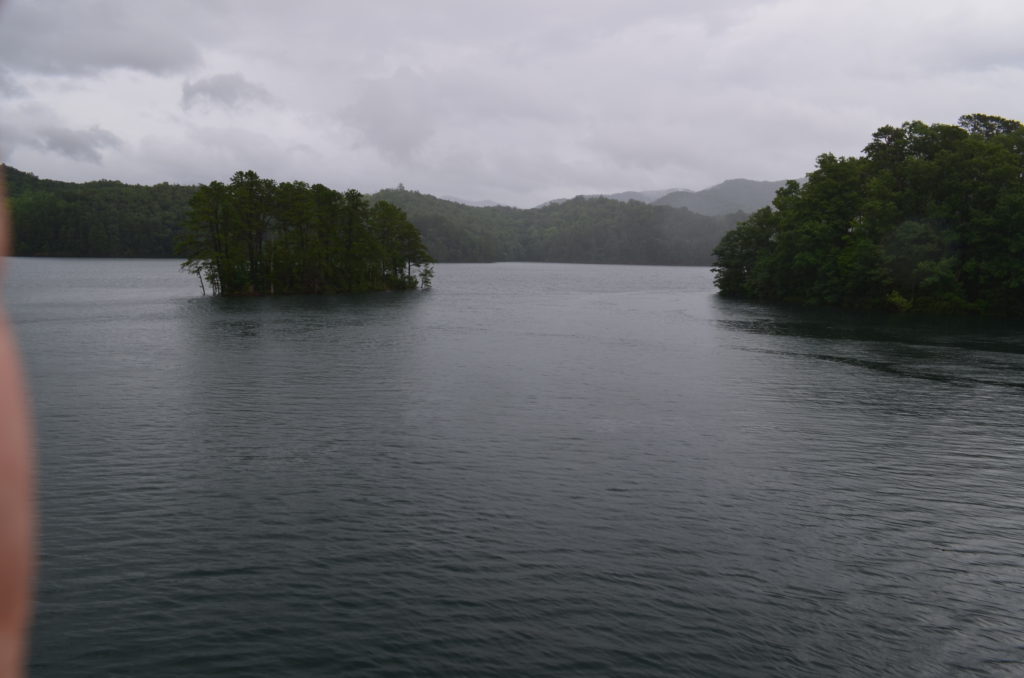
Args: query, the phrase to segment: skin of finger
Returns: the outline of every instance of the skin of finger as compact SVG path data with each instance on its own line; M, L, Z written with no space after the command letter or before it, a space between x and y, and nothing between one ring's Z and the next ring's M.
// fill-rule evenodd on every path
M36 520L34 506L33 443L23 377L14 339L0 297L0 676L23 676L26 657L34 572ZM2 172L0 172L0 263L6 254L9 235L9 221Z

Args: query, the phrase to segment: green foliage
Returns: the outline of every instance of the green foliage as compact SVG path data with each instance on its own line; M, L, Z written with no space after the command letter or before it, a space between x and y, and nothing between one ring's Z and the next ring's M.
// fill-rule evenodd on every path
M391 189L374 195L403 208L422 233L424 241L438 260L456 262L499 261L538 261L584 263L681 265L709 265L712 249L741 216L737 214L713 217L696 214L684 209L642 203L638 201L623 202L607 198L579 196L573 199L530 209L506 207L472 207L412 191Z
M681 265L710 265L714 247L744 214L707 217L684 209L599 198L577 198L530 209L503 207L472 207L401 188L382 191L364 201L384 200L402 209L422 235L423 245L441 262L525 261ZM196 237L185 233L192 199L199 187L162 184L155 186L130 186L108 180L78 184L46 180L6 167L16 227L15 253L20 256L169 257L176 255L175 242ZM370 205L346 204L332 189L295 182L276 184L273 215L260 195L271 189L267 181L244 171L223 187L231 195L249 195L253 202L237 214L233 206L222 206L225 228L248 228L246 234L236 234L253 269L244 275L256 288L264 287L258 262L266 258L261 220L275 223L275 258L283 246L293 248L287 252L288 286L327 291L328 281L319 274L327 258L365 258L373 242L359 226L369 218ZM342 286L355 288L368 283L348 265L352 278ZM223 269L224 275L242 275L242 271ZM215 204L205 204L199 209L215 209ZM361 213L357 219L345 215Z
M960 117L959 126L908 122L899 127L885 126L875 132L862 157L842 158L823 154L802 186L792 182L779 190L772 208L760 210L727 234L715 249L715 282L723 294L765 300L906 311L1024 315L1024 129L1019 122L988 115L977 114Z
M14 253L18 256L164 257L173 254L174 243L181 235L189 200L197 188L163 183L155 186L129 185L114 181L97 181L80 184L40 179L33 175L4 166L11 210L15 226Z
M352 190L343 194L318 184L311 187L303 182L276 183L251 171L235 173L228 185L216 181L198 188L190 203L187 227L178 247L188 257L182 268L199 276L218 295L309 294L428 287L432 276L432 260L417 231L399 208L381 200L371 206L363 194Z

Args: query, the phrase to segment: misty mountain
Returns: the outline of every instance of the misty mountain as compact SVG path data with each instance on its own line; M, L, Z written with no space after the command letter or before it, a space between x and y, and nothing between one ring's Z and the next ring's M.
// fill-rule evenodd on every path
M533 261L622 264L711 265L713 247L745 214L709 216L674 207L600 197L579 197L529 209L500 206L472 206L400 188L383 190L369 197L370 201L385 200L403 209L422 235L423 242L436 260L444 262ZM15 221L15 255L23 256L176 257L175 244L183 233L189 202L198 187L169 185L140 186L111 181L77 183L47 180L6 166L10 205Z
M490 200L479 200L477 201L464 199L452 196L441 196L441 199L473 207L496 207L501 205L500 203Z
M586 194L575 197L588 199L599 198L604 198L623 202L636 201L648 204L652 203L665 195L679 191L685 192L689 189L662 189L660 190L634 191L627 191L610 194ZM569 198L556 198L540 204L536 208L543 208L551 205L560 204L572 200Z
M645 191L627 191L611 194L604 194L600 197L605 197L611 199L626 202L633 200L645 203L652 203L669 194L677 192L692 192L687 189L674 189L647 190Z
M473 207L408 190L388 189L371 196L371 200L385 200L402 208L421 233L425 244L438 261L461 262L492 261L539 261L585 263L681 265L711 265L711 252L724 234L746 215L742 214L715 216L700 215L684 209L596 197L579 196L569 200L556 201L531 209L507 207Z
M785 181L757 181L745 179L731 179L709 188L698 191L687 189L669 189L621 192L610 194L594 194L581 196L585 198L605 198L623 202L638 201L643 203L688 209L692 212L708 216L720 216L740 212L751 213L771 203L777 190L784 185ZM569 199L555 199L538 206L543 207L564 202Z
M684 207L696 213L707 215L723 215L738 212L752 213L770 204L774 198L776 191L784 185L786 181L757 181L745 179L732 179L700 191L678 191L669 193L655 200L654 204L675 207Z

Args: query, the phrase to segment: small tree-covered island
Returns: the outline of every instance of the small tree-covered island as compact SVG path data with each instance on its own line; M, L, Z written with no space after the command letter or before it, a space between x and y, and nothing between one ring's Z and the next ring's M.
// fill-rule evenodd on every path
M191 200L185 231L178 248L187 259L182 267L195 275L216 294L227 296L293 294L324 294L378 290L399 290L430 286L433 273L432 262L418 231L399 207L381 200L371 205L365 196L352 189L343 194L319 184L310 185L300 181L276 183L251 171L238 171L227 185L216 181L200 186Z
M1024 130L1019 122L989 115L974 114L961 117L956 125L905 122L901 127L885 126L877 130L859 158L822 154L804 183L789 181L777 194L772 206L761 209L724 236L715 250L715 283L723 295L760 300L863 309L1024 316Z

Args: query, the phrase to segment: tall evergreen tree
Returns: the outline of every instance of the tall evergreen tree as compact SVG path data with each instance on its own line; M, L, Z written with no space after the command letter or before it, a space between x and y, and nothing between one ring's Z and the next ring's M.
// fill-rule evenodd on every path
M179 246L188 259L182 267L203 279L215 294L228 295L326 293L386 289L405 289L430 286L432 261L417 231L399 208L381 201L372 206L357 190L342 194L318 184L311 187L302 181L277 184L250 171L236 173L228 185L217 182L199 187L191 203L186 232Z

